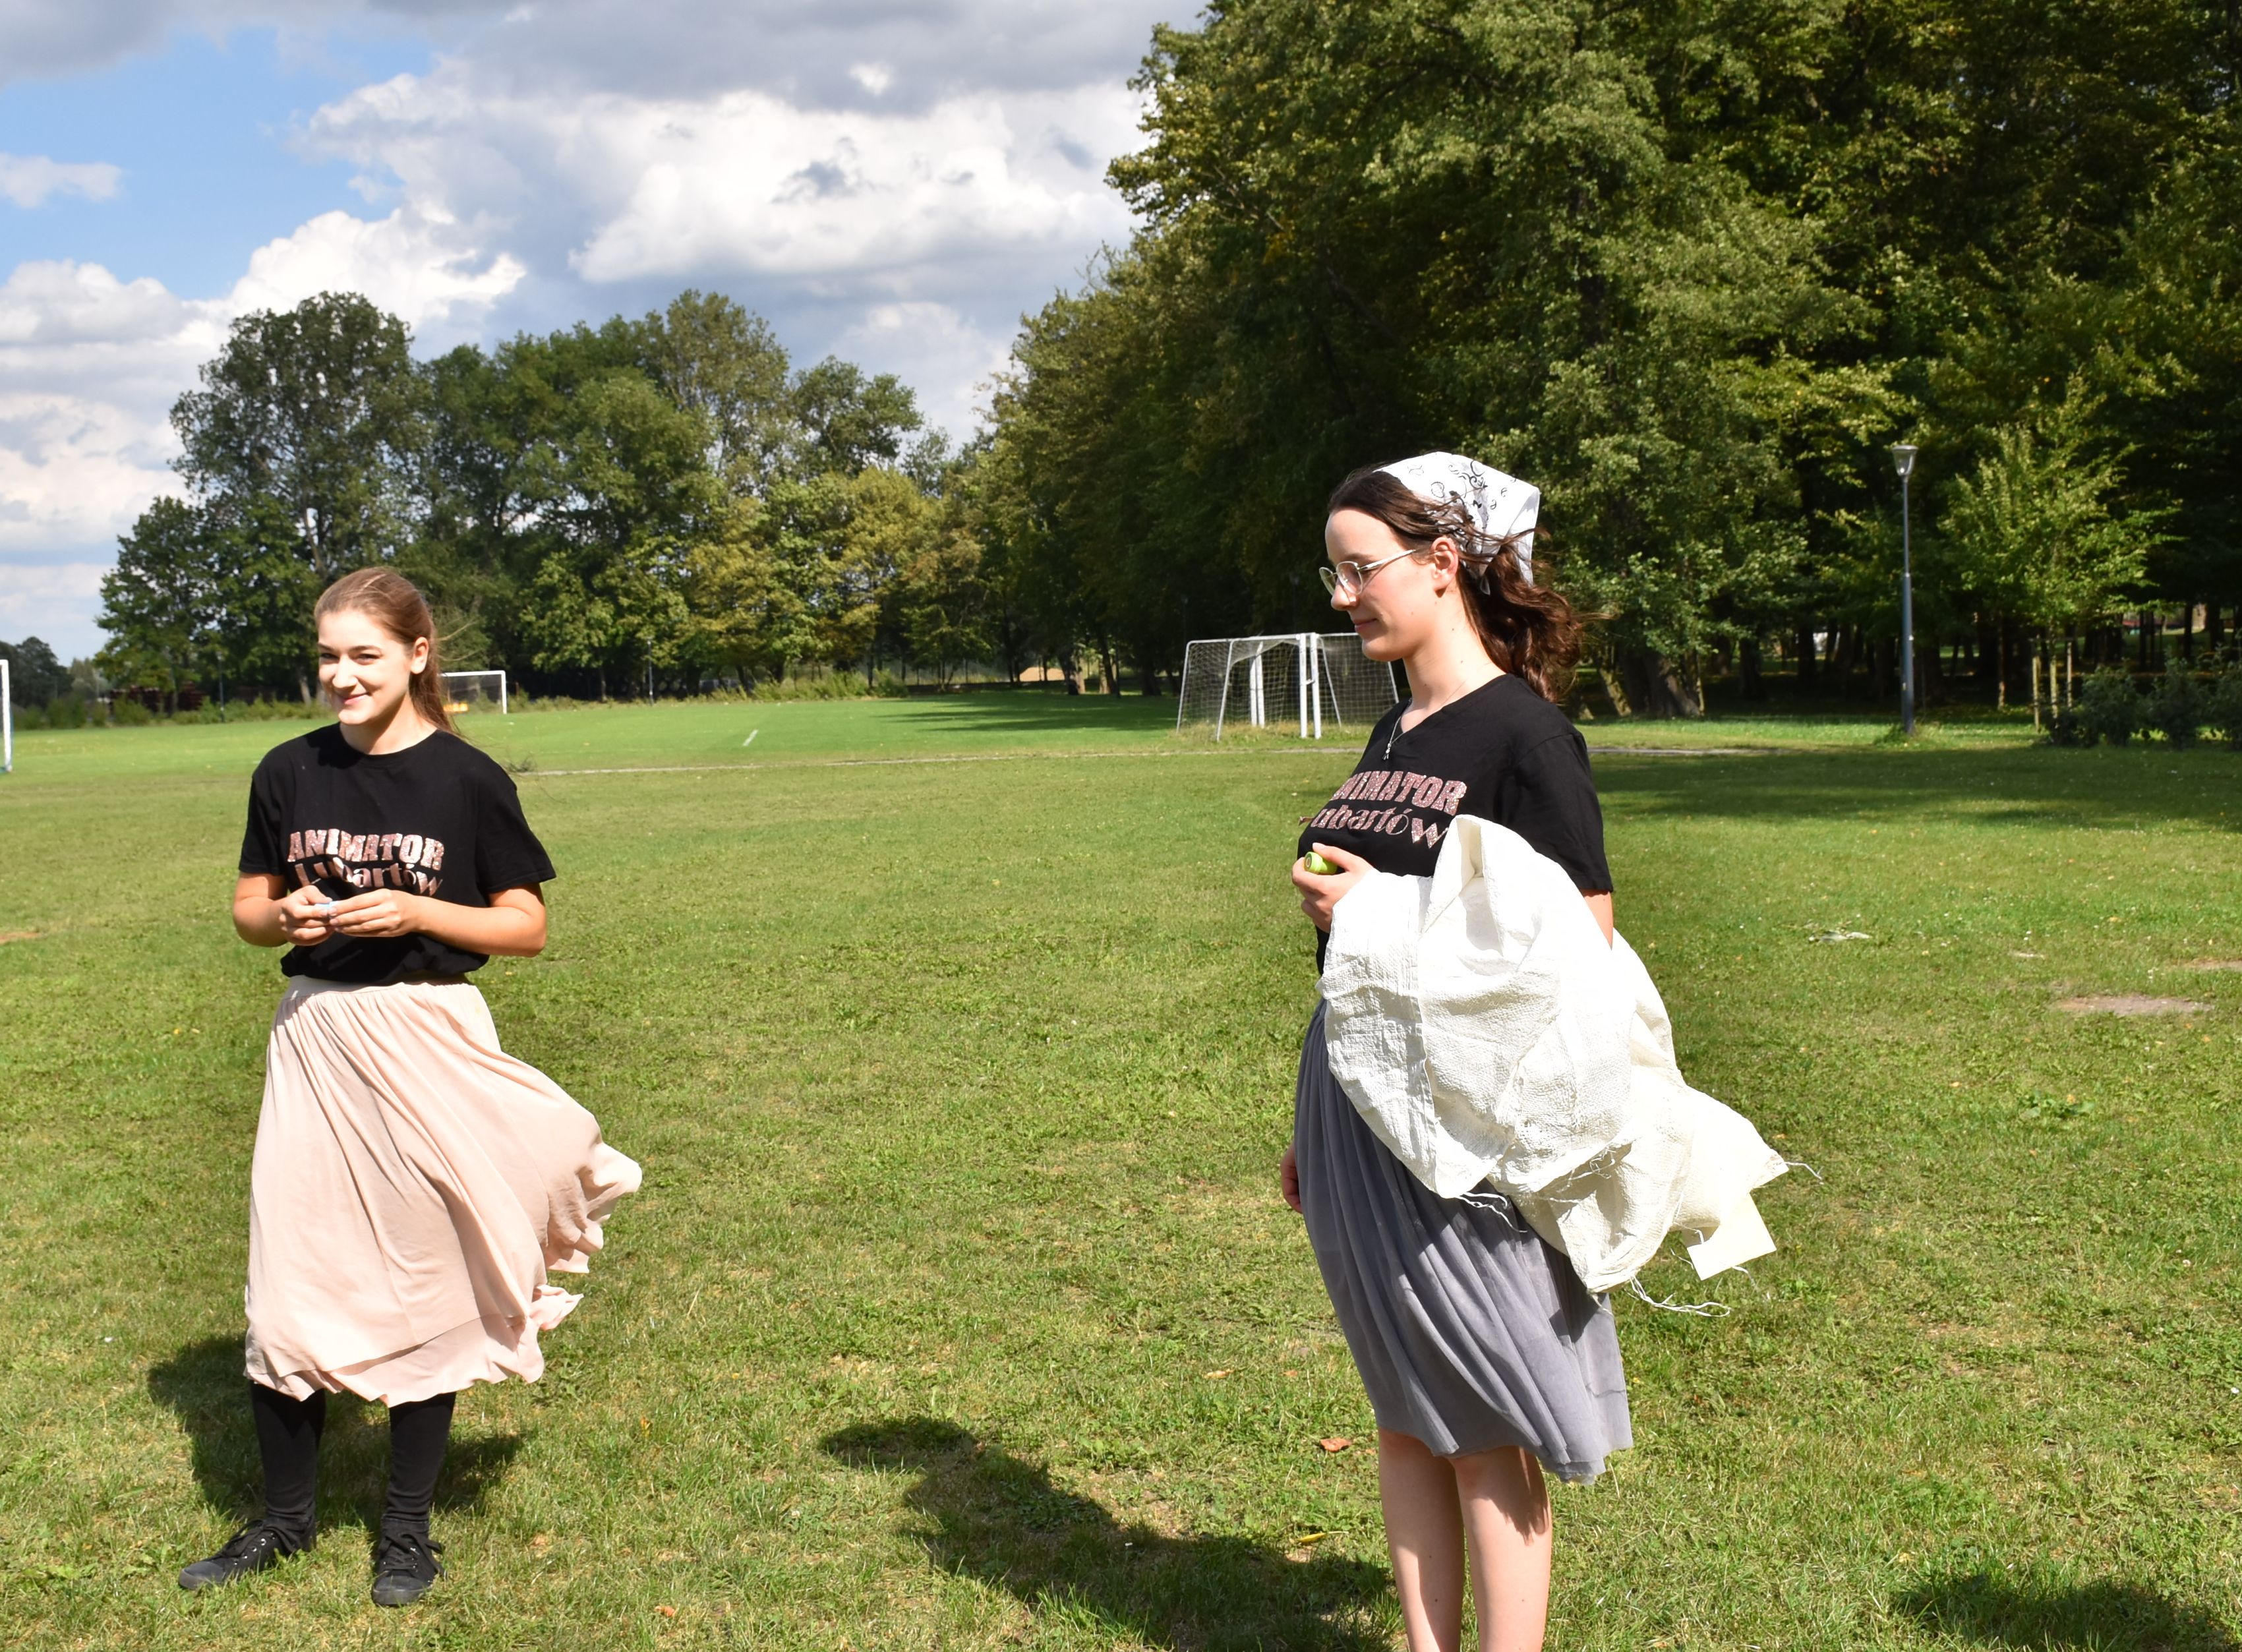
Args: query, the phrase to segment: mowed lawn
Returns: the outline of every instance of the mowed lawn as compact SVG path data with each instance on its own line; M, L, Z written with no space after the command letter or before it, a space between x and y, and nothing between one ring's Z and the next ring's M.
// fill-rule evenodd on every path
M1393 1643L1368 1414L1296 1221L1274 1193L1312 957L1284 879L1294 830L1353 761L1346 744L1183 745L1166 731L1173 703L983 696L932 702L628 708L490 718L476 735L509 762L560 867L551 951L482 975L507 1044L565 1083L647 1168L538 1384L468 1395L437 1524L453 1575L418 1608L381 1614L365 1597L385 1443L376 1409L334 1408L317 1552L235 1590L183 1598L172 1578L255 1508L239 1363L247 1175L278 957L237 944L225 918L248 769L296 724L27 734L0 796L0 1648L1346 1648ZM1809 1165L1766 1192L1781 1252L1707 1289L1672 1259L1646 1278L1660 1295L1731 1306L1713 1320L1618 1303L1639 1442L1595 1487L1559 1491L1555 1647L2233 1649L2242 1644L2241 970L2192 967L2242 960L2242 759L2219 751L2051 751L1990 732L1896 749L1868 729L1717 724L1682 731L1594 727L1621 923L1660 979L1689 1072ZM2064 1000L2126 994L2192 1003L2165 1016L2065 1011ZM1630 755L1613 742L1782 749L1755 755Z

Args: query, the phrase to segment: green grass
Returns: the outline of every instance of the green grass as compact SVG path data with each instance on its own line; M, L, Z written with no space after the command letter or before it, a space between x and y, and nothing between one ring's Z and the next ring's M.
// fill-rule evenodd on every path
M1384 1647L1394 1632L1369 1451L1317 1448L1372 1426L1298 1225L1272 1191L1312 966L1283 876L1295 828L1351 763L1350 750L1179 745L1159 702L983 695L949 701L557 711L474 727L509 762L559 864L552 950L483 974L507 1044L565 1083L648 1169L540 1383L470 1393L439 1520L453 1575L410 1613L367 1606L366 1535L383 1466L379 1413L337 1407L315 1554L215 1597L181 1597L171 1579L255 1504L239 1366L246 1175L277 960L235 943L223 916L249 767L288 725L30 733L0 789L0 1104L12 1160L0 1199L0 1648ZM1593 726L1623 925L1661 980L1690 1073L1815 1167L1768 1190L1781 1252L1720 1286L1730 1318L1691 1320L1619 1302L1639 1442L1597 1487L1559 1492L1555 1647L2227 1649L2242 1645L2242 1332L2237 1331L2242 975L2180 967L2242 956L2242 759L2215 751L2051 751L1997 731L1890 748L1875 725ZM2071 994L2185 996L2207 1010L2142 1020L2059 1012ZM1753 756L1628 755L1640 745L1792 749ZM1672 1259L1648 1278L1661 1294L1693 1288Z

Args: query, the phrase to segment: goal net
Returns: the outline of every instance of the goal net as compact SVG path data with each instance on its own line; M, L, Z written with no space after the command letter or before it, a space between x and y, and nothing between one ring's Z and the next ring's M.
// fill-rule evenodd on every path
M1308 738L1321 738L1326 721L1343 728L1367 728L1399 698L1392 666L1367 659L1357 635L1350 632L1329 635L1309 633L1193 641L1188 644L1178 700L1178 732L1200 727L1219 739L1226 729L1277 728Z
M503 670L449 671L442 673L442 686L447 710L454 715L483 710L496 710L505 715L508 708L507 675Z

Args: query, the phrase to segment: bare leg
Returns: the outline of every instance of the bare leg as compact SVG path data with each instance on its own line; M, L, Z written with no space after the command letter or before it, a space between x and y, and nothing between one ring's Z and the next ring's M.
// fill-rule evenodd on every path
M1379 1436L1380 1494L1391 1556L1409 1652L1457 1652L1460 1643L1465 1534L1457 1478L1449 1461L1437 1456L1414 1437L1380 1429Z
M1522 1448L1508 1447L1452 1460L1469 1549L1480 1652L1540 1652L1544 1644L1551 1574L1552 1521L1548 1495L1539 1462Z

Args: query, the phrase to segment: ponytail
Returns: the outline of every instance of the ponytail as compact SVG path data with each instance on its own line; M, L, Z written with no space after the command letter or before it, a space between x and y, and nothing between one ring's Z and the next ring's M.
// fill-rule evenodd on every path
M1326 515L1345 509L1358 511L1382 522L1411 552L1421 554L1444 536L1458 546L1465 608L1491 660L1506 672L1518 676L1541 698L1559 702L1569 693L1582 641L1583 624L1566 598L1554 590L1534 584L1520 563L1520 548L1539 561L1533 542L1534 530L1496 539L1482 533L1461 502L1428 500L1384 469L1366 468L1353 473L1332 494Z
M408 693L416 709L432 726L448 733L456 733L443 695L438 635L430 607L418 587L390 568L375 567L361 569L339 578L323 593L315 607L314 621L332 613L356 612L368 615L407 647L425 638L429 648L423 668L412 677Z

